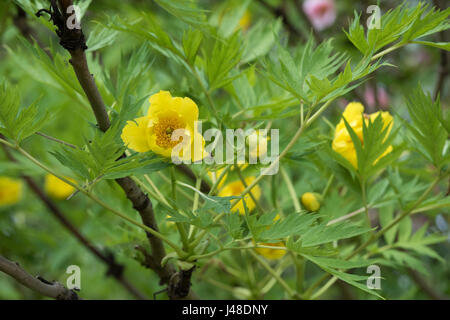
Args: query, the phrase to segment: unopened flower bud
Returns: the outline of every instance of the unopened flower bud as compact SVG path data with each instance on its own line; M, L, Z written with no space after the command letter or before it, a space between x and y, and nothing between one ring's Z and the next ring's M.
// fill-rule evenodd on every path
M322 197L319 193L305 192L301 197L301 201L303 205L307 210L312 211L318 211L320 208L322 201Z

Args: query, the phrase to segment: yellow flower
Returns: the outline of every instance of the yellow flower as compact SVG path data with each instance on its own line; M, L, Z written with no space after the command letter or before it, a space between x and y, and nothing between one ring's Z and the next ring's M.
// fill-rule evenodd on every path
M209 171L208 174L209 177L213 183L217 183L216 182L222 174L225 169L226 168L222 168L215 171ZM225 182L228 175L228 173L226 173L219 183L217 187L218 190L223 186Z
M186 148L182 148L178 154L179 159L197 161L202 159L205 155L204 146L205 142L201 134L197 132L197 127L195 123L198 119L199 112L196 103L189 98L172 97L169 91L161 91L149 97L150 105L147 116L138 118L133 121L128 121L122 132L121 138L127 146L137 152L143 152L152 151L166 157L171 157L173 148L182 142L186 143ZM179 134L179 139L172 140L172 133Z
M239 21L239 26L242 30L247 31L251 24L251 15L249 11L247 10Z
M260 130L257 130L250 135L248 136L249 150L249 154L251 158L255 159L259 158L260 159L266 155L267 154L267 150L269 137L268 138L266 134L265 136Z
M274 260L282 258L286 253L286 250L279 249L263 248L256 248L255 251L259 254L270 260ZM279 247L283 247L285 246L283 242L279 242L275 243L261 243L261 245L268 246Z
M22 196L22 184L20 180L14 179L7 177L0 177L0 206L16 204L21 198Z
M342 118L336 127L332 146L333 150L340 154L352 164L357 169L358 167L356 150L350 135L346 127L343 119ZM350 126L355 132L363 145L363 116L367 125L369 119L373 122L380 113L379 111L370 115L364 115L364 106L360 103L353 102L348 104L343 114L343 116ZM389 126L385 139L387 138L393 125L393 117L387 112L381 112L381 116L384 124L383 129ZM379 158L374 161L374 164L381 158L392 151L392 146L389 146L383 154Z
M218 196L222 197L235 196L240 196L245 189L244 184L240 180L228 184L224 186L222 190L219 192ZM233 209L233 210L238 211L239 214L245 214L245 211L243 201L244 200L249 212L250 212L254 209L256 205L248 192L243 198L244 199L239 201ZM261 196L261 190L259 186L255 185L251 190L252 194L257 201ZM248 187L255 179L254 177L249 177L244 180Z
M73 193L74 193L76 189L74 187L55 176L51 174L47 174L45 178L45 189L48 195L50 195L52 198L59 199L63 200L67 198ZM66 179L74 183L76 183L76 181L68 177L63 177Z
M380 111L370 115L370 119L373 123L380 113L381 113L381 117L383 122L383 130L388 126L389 126L387 130L386 135L383 141L384 142L388 137L392 129L393 125L393 118L389 113L389 112L380 112ZM374 165L383 157L389 153L392 152L393 148L390 144L383 154L374 161Z
M282 258L286 253L286 250L277 249L265 248L255 248L255 251L259 254L270 260L274 260ZM275 243L261 243L260 245L266 246L277 247L284 247L285 245L282 241ZM280 219L280 216L277 214L273 220L274 222Z
M303 205L307 210L312 211L317 211L320 209L322 198L320 194L309 192L305 192L301 197L301 201Z

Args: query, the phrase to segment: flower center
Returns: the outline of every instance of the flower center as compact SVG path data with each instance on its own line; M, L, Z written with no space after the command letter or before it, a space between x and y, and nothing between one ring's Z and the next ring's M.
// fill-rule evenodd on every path
M175 117L166 117L164 118L160 118L157 124L155 125L154 130L156 137L156 143L159 147L164 148L172 148L177 145L182 140L181 135L178 140L172 141L172 135L175 130L184 128L184 124L179 118Z
M322 4L321 4L315 8L314 12L318 17L322 17L323 16L329 11L330 7L330 5L326 3Z

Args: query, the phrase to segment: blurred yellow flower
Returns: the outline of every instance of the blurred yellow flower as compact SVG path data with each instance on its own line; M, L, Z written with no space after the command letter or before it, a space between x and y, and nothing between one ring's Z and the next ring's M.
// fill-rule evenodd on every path
M286 250L277 249L265 248L255 248L255 251L259 254L270 260L274 260L282 258L286 253ZM274 247L284 247L285 245L282 241L275 243L260 243L260 245ZM278 213L273 220L274 222L280 219L280 217Z
M181 142L189 142L190 152L185 152L181 149L178 155L180 159L196 161L203 159L205 155L204 146L205 142L201 134L197 131L197 127L195 123L198 119L199 110L196 104L190 98L172 97L169 91L161 91L149 97L150 105L147 116L134 119L134 121L128 121L122 132L121 138L126 145L137 152L143 152L152 151L166 157L171 157L173 148ZM180 128L183 135L173 142L172 135L176 129L178 134ZM198 142L194 145L194 139ZM183 141L184 136L187 141Z
M286 250L281 249L261 248L256 248L255 251L266 258L272 260L280 259L281 258L286 254ZM285 246L283 242L279 242L275 243L261 243L261 245L268 246L279 247L283 247Z
M251 15L249 11L247 9L244 14L239 21L239 27L243 30L245 31L248 30L251 24Z
M225 185L222 189L217 195L221 197L236 196L240 196L245 189L243 182L239 180ZM250 212L254 209L256 205L248 192L243 198L244 199L239 201L233 209L233 210L238 211L239 214L245 214L245 212L243 200L244 200L249 212ZM261 196L261 190L259 186L255 185L251 190L252 194L257 201ZM254 177L249 177L244 180L248 187L255 179Z
M257 158L261 159L263 157L267 154L268 140L269 142L270 138L263 134L261 130L256 130L255 132L248 136L249 149L249 153L250 157L256 160Z
M312 211L317 211L320 209L322 198L320 194L309 192L305 192L301 197L301 201L303 205L307 210Z
M208 176L214 184L219 178L222 174L225 169L226 168L222 168L215 171L208 171ZM228 173L226 173L219 183L217 187L217 188L219 191L224 184L228 175Z
M22 196L22 184L20 180L15 179L2 176L4 177L0 177L0 206L16 204L21 198Z
M63 200L67 198L73 193L74 193L76 189L72 186L63 181L57 177L51 174L47 174L45 178L45 189L48 195L52 197L53 198ZM63 177L66 179L74 183L76 183L76 181L68 177Z
M363 142L363 117L366 124L368 123L368 118L373 122L380 113L384 124L383 129L389 126L385 139L388 137L393 125L393 117L387 112L377 112L370 115L364 115L364 106L360 103L352 102L347 105L345 111L343 112L343 116L350 126L355 132L362 144ZM358 167L356 150L350 135L346 127L343 119L342 118L336 127L332 146L333 150L340 154L352 164L357 169ZM391 145L386 150L374 163L374 164L381 158L393 150Z

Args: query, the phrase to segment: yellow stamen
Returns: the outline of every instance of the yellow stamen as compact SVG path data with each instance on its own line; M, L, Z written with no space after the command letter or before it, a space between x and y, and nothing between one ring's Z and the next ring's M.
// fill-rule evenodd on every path
M158 122L156 123L154 128L154 132L156 136L156 144L162 148L172 148L178 144L182 140L181 136L177 141L172 141L172 134L175 130L184 128L184 123L179 118L173 117L166 117L164 118L160 118Z

